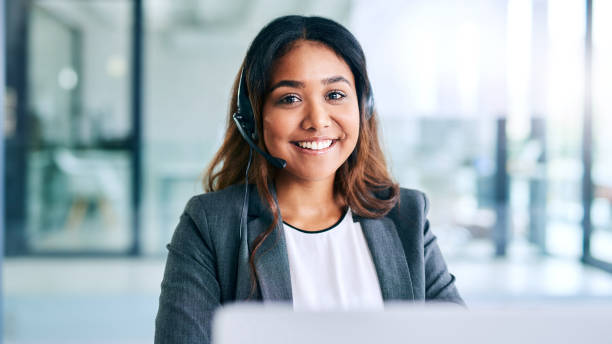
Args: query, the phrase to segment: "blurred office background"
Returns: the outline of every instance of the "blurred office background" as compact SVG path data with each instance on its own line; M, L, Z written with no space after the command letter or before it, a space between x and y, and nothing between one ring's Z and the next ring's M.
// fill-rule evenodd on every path
M323 15L343 23L357 36L366 53L386 150L393 174L403 186L425 190L431 201L430 221L463 297L472 305L525 302L595 302L612 299L612 134L612 38L612 2L605 0L375 1L182 0L5 0L4 42L5 54L4 175L3 339L7 343L151 343L167 244L187 199L202 191L200 176L221 141L233 82L248 45L260 28L275 17L287 14Z

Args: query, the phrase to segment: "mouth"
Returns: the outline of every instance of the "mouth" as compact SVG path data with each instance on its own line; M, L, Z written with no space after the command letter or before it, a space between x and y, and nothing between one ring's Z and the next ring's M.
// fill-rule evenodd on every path
M334 145L339 139L316 139L318 140L298 141L292 141L291 143L295 146L302 150L312 152L322 152L326 151Z

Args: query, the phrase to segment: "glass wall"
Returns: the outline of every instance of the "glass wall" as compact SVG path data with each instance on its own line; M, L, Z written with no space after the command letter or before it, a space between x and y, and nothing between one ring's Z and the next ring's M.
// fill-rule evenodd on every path
M546 102L548 166L547 170L548 188L548 212L550 221L546 242L548 250L554 254L578 257L582 254L582 232L581 223L583 215L582 202L582 131L584 111L584 76L585 18L585 2L576 0L561 2L548 1L547 28L548 34L543 42L548 47L547 51Z
M608 1L595 1L593 15L593 171L594 197L591 212L593 231L591 238L591 255L595 258L612 264L612 137L609 133L609 128L612 128L612 103L609 98L612 93L612 66L609 62L612 58L612 42L608 34L612 29L612 3Z
M495 198L508 196L496 192L495 183L497 171L505 173L505 165L497 166L498 152L505 148L497 145L498 126L505 118L506 100L505 63L506 7L505 2L404 2L393 2L394 11L388 11L373 3L361 2L355 7L350 25L365 50L382 128L382 135L393 173L402 186L425 191L432 203L429 216L446 254L450 257L470 255L470 251L493 256L495 249L491 238L507 232L505 221L501 221L508 205L508 199L497 202Z
M25 238L28 253L125 252L132 244L130 186L132 149L130 144L131 126L129 80L131 3L127 1L54 1L33 1L28 13L26 78L27 98L26 130L25 135L27 156L24 180L26 187L26 205Z
M582 120L584 115L585 45L586 14L584 1L532 1L511 0L495 2L426 2L393 3L397 11L386 11L373 4L359 3L352 16L351 27L358 35L366 51L387 147L391 157L394 174L404 186L421 188L432 198L432 222L441 236L448 236L449 251L472 252L474 244L493 254L497 240L506 241L510 251L541 253L578 260L582 255L583 180L582 153ZM598 216L593 244L601 255L612 250L609 241L604 240L609 224L609 204L603 179L607 174L605 168L606 147L610 146L604 135L609 78L606 72L605 24L610 11L596 1L595 12L595 85L596 99L594 176L597 190L592 216ZM503 131L496 130L503 121ZM378 22L374 27L366 23Z
M518 244L537 252L578 259L582 253L582 121L584 110L585 3L581 0L554 2L541 0L475 1L459 4L452 2L391 2L396 11L363 1L342 1L322 6L318 1L297 7L289 3L267 11L246 1L218 2L144 0L143 101L142 142L132 142L131 76L133 10L131 1L98 1L50 0L32 2L27 11L26 108L26 162L23 167L25 252L126 252L134 243L133 216L138 216L143 230L138 243L145 255L162 255L180 213L190 195L202 192L201 175L219 144L227 121L230 90L248 44L259 28L276 16L291 13L316 14L332 18L348 26L358 37L366 53L384 140L393 174L403 186L425 190L432 201L431 219L442 236L449 236L448 251L472 243L493 254ZM610 11L603 2L595 2L594 31L594 147L593 254L609 261L610 203L607 128L609 82L607 24ZM133 182L141 186L143 202L138 213L133 209ZM143 156L143 174L132 179L134 153Z

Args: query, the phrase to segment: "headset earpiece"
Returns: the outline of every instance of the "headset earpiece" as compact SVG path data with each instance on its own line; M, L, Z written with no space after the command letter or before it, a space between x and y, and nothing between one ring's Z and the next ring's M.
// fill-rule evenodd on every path
M248 91L246 81L246 77L244 74L244 69L243 67L241 74L237 92L237 110L232 117L240 133L243 137L250 147L266 158L269 163L278 168L284 168L286 165L286 161L282 159L272 156L261 149L256 143L258 139L254 114L253 109L248 96Z
M243 69L240 76L240 80L237 93L237 112L240 121L240 125L248 136L255 142L258 140L255 119L253 110L250 101L248 94L248 90L246 82L246 75L244 75L244 69Z

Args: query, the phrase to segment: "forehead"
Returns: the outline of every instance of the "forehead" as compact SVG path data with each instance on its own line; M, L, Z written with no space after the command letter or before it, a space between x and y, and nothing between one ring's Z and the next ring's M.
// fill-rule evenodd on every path
M338 75L344 76L348 80L354 85L353 75L347 62L332 49L323 43L312 41L301 40L294 43L288 52L278 59L272 66L270 78L272 83L282 80L316 81Z

